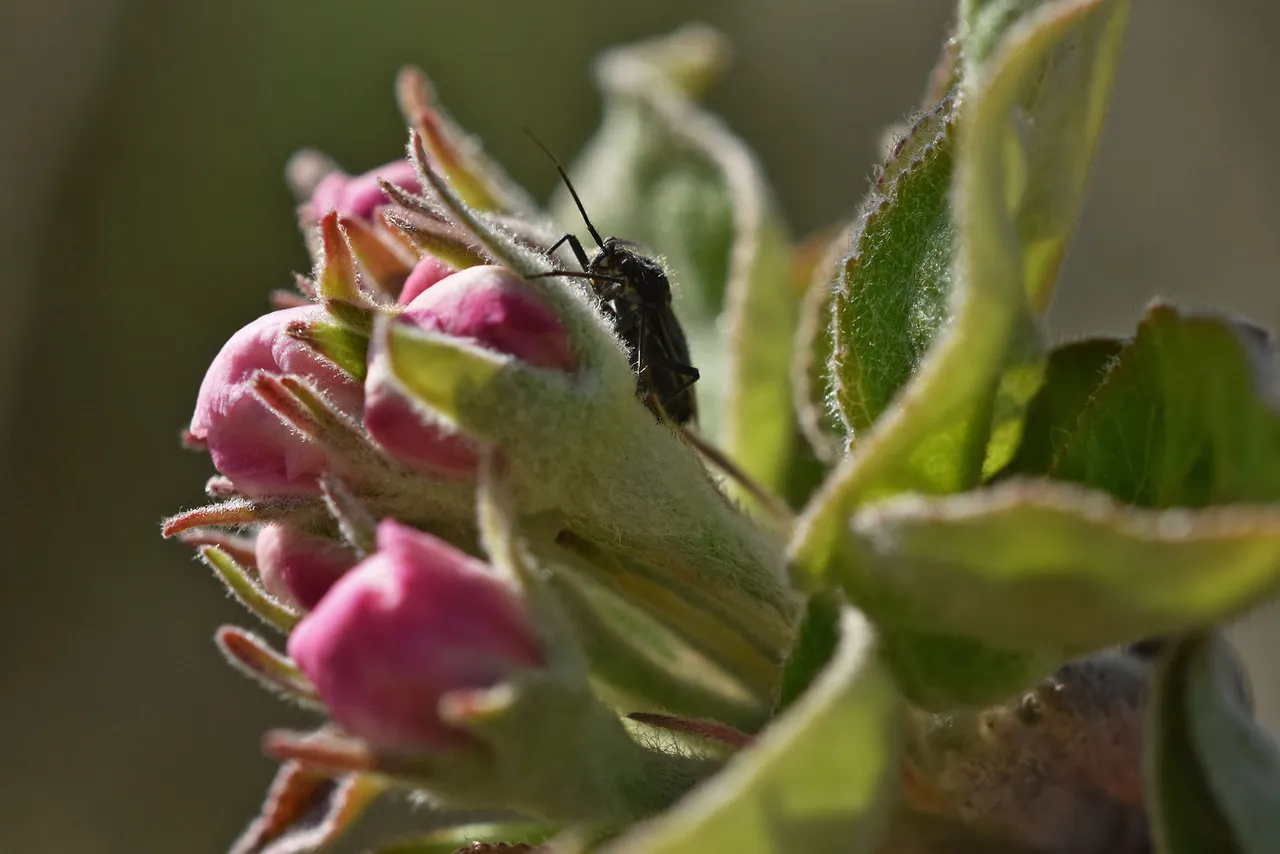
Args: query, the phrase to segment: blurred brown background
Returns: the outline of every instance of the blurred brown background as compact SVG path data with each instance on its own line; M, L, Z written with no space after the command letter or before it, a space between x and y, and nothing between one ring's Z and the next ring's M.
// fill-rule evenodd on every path
M391 92L393 73L405 61L425 66L452 112L537 193L550 192L553 175L518 129L528 123L558 152L574 152L599 114L588 63L603 46L666 30L693 15L726 31L737 48L737 62L711 102L759 152L799 235L852 210L872 169L881 130L915 105L951 16L952 0L644 2L562 1L557 3L293 0L174 3L169 0L0 0L0 653L0 852L219 852L250 817L272 770L256 749L262 729L294 720L288 711L223 665L208 640L217 623L247 619L181 546L158 539L158 519L199 501L208 463L176 445L205 365L231 331L265 309L265 294L306 264L281 175L288 154L306 144L324 148L355 172L398 154L404 138ZM1050 319L1054 335L1128 331L1150 298L1222 306L1280 328L1280 158L1273 152L1279 135L1280 8L1268 0L1138 2L1088 208ZM1269 650L1280 632L1261 614L1243 628L1265 714L1280 720L1280 685Z

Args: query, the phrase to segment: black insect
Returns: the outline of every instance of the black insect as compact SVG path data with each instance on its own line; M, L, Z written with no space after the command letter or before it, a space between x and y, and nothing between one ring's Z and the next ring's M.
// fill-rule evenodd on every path
M686 338L673 309L671 289L666 275L657 261L639 252L627 241L614 237L603 239L590 220L580 199L562 166L545 146L535 138L535 142L553 161L598 248L590 259L576 235L567 234L548 249L548 256L565 243L569 245L583 272L557 271L543 275L587 278L627 348L637 379L637 393L655 415L681 426L696 419L696 401L693 387L701 374L691 364Z

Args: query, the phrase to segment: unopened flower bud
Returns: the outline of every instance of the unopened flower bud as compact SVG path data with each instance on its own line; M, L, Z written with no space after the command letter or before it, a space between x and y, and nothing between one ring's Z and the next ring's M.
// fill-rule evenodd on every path
M358 417L363 395L360 385L287 332L290 324L326 321L328 316L320 306L303 306L271 312L243 327L230 338L212 362L201 385L189 431L192 438L206 445L217 469L241 491L250 495L306 493L317 490L316 477L328 468L324 449L289 428L252 393L251 384L256 372L299 377L309 381L338 408Z
M576 365L568 335L562 322L520 277L503 267L486 265L467 268L437 282L408 304L400 319L423 329L471 340L482 347L512 355L536 367L566 371L574 370Z
M295 628L288 641L289 654L314 685L333 719L347 731L381 749L438 750L466 744L467 736L443 723L439 710L440 699L452 691L493 687L521 669L539 667L543 659L536 633L514 592L479 562L434 537L387 519L377 530L377 552L357 565L333 586L314 609Z
M379 178L411 192L421 191L421 184L412 165L404 160L397 160L358 176L352 176L339 172L331 172L318 183L312 196L310 206L317 219L333 209L343 216L369 220L377 208L389 202L379 183Z
M577 365L564 324L519 277L502 267L476 266L455 273L432 284L409 303L398 321L426 330L466 339L486 348L514 356L534 366L571 372ZM381 356L372 360L366 385L364 424L371 437L402 462L437 474L467 475L474 472L478 461L474 445L466 438L453 434L435 421L389 377L389 368Z
M401 305L407 305L431 287L455 272L454 268L438 258L429 255L422 258L414 267L403 284L398 300Z
M314 608L328 590L340 578L357 562L355 553L349 548L335 541L307 534L287 524L274 523L266 526L259 532L255 544L256 563L263 586L276 598L308 610Z

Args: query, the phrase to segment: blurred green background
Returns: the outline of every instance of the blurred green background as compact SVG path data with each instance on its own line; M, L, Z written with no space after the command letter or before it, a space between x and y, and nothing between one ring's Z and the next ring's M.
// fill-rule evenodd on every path
M606 45L664 31L693 16L725 30L738 51L732 72L710 101L759 152L797 235L814 230L853 210L875 162L882 130L916 104L951 16L951 0L644 2L414 2L91 0L2 1L0 9L0 502L0 852L219 852L254 810L273 769L256 748L265 727L294 722L294 715L222 664L208 639L217 624L245 618L181 546L158 539L160 517L201 501L208 463L177 448L203 369L229 333L265 309L265 296L307 265L281 174L291 151L315 144L356 172L396 157L404 138L392 95L393 73L405 61L426 67L447 106L534 192L549 193L554 173L518 129L526 124L566 157L588 136L599 113L589 62ZM1130 330L1143 305L1158 294L1179 304L1219 306L1280 327L1280 156L1280 113L1273 106L1280 75L1280 7L1268 0L1138 2L1086 214L1049 322L1055 336ZM1280 721L1280 688L1270 650L1280 636L1274 620L1260 613L1241 626L1265 715Z

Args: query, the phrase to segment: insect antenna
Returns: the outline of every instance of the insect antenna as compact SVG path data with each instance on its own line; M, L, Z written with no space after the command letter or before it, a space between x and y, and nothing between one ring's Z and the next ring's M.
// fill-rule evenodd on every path
M553 163L575 203L590 234L599 248L604 249L603 239L590 220L583 204L568 176L566 171L555 156L546 145L541 142L527 126L522 129L530 138L548 157Z

